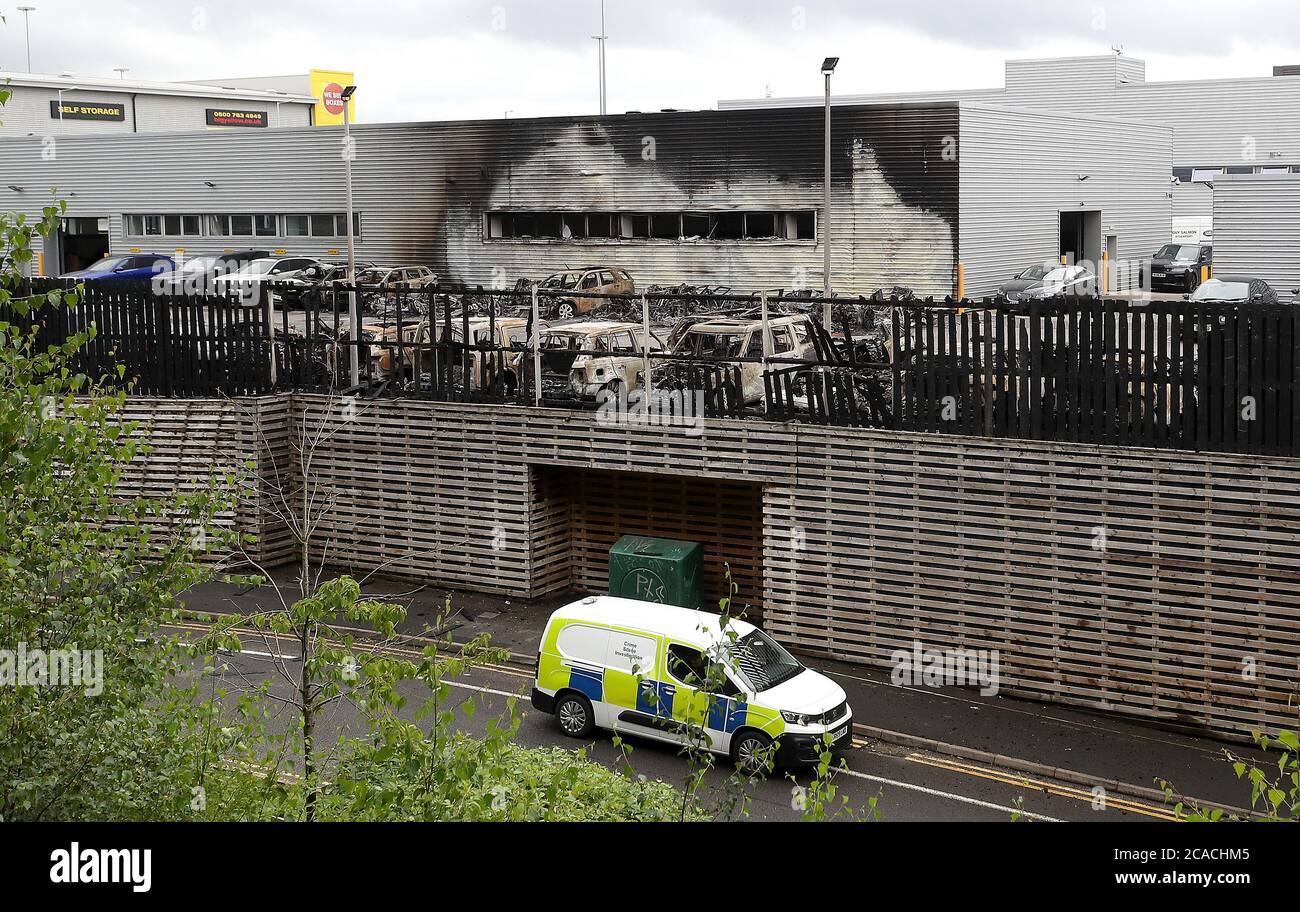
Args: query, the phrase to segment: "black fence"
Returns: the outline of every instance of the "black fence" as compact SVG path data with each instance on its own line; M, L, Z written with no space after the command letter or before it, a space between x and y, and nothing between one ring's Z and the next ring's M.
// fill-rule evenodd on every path
M984 436L1268 454L1300 455L1300 329L1293 306L1061 299L1027 303L835 298L830 327L822 325L824 299L775 291L745 295L676 288L631 297L584 294L580 319L557 324L554 310L574 292L515 290L336 286L323 287L261 286L255 294L199 297L154 294L150 287L89 285L75 308L44 307L15 322L37 328L41 346L94 328L94 337L77 352L75 369L153 396L232 396L296 390L376 397L395 396L654 414L665 422L693 418L744 418ZM361 319L356 333L349 318L354 294ZM59 287L42 280L31 291Z

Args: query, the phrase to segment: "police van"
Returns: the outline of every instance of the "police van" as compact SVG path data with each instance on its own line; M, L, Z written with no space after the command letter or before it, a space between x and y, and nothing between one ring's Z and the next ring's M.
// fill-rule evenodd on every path
M557 610L549 620L540 646L537 678L530 698L535 709L555 715L562 733L579 739L600 728L677 744L691 743L725 756L748 773L762 772L770 756L779 767L815 763L829 732L836 748L850 743L852 714L843 689L826 677L801 665L791 654L751 623L701 611L607 596L587 598Z

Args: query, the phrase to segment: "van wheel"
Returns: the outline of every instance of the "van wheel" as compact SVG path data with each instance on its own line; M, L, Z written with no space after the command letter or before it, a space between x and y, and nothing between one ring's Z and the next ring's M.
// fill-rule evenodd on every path
M772 739L761 732L754 730L746 730L734 739L731 746L731 760L745 774L750 776L765 775L768 771L768 764Z
M560 729L565 735L575 738L588 737L594 728L594 715L592 704L585 696L575 693L568 693L556 704L555 713Z

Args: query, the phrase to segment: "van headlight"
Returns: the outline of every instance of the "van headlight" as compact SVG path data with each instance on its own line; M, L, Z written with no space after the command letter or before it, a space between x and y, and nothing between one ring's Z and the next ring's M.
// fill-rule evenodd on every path
M781 711L781 715L786 723L801 726L808 726L814 724L818 715L800 713L785 711Z

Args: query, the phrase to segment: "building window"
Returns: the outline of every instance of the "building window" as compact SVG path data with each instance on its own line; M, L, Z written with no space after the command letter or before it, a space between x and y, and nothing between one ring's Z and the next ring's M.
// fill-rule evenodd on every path
M123 216L125 236L136 237L166 236L171 237L248 237L271 238L281 236L281 222L283 218L283 237L333 237L346 235L346 215L331 213L303 215L253 214L236 213L232 214L171 214L161 215L127 214ZM354 235L359 237L361 233L361 214L354 212Z
M484 238L494 240L597 240L611 238L630 240L684 241L814 241L816 236L816 213L812 210L784 211L757 210L732 212L673 212L593 213L496 211L485 214Z

